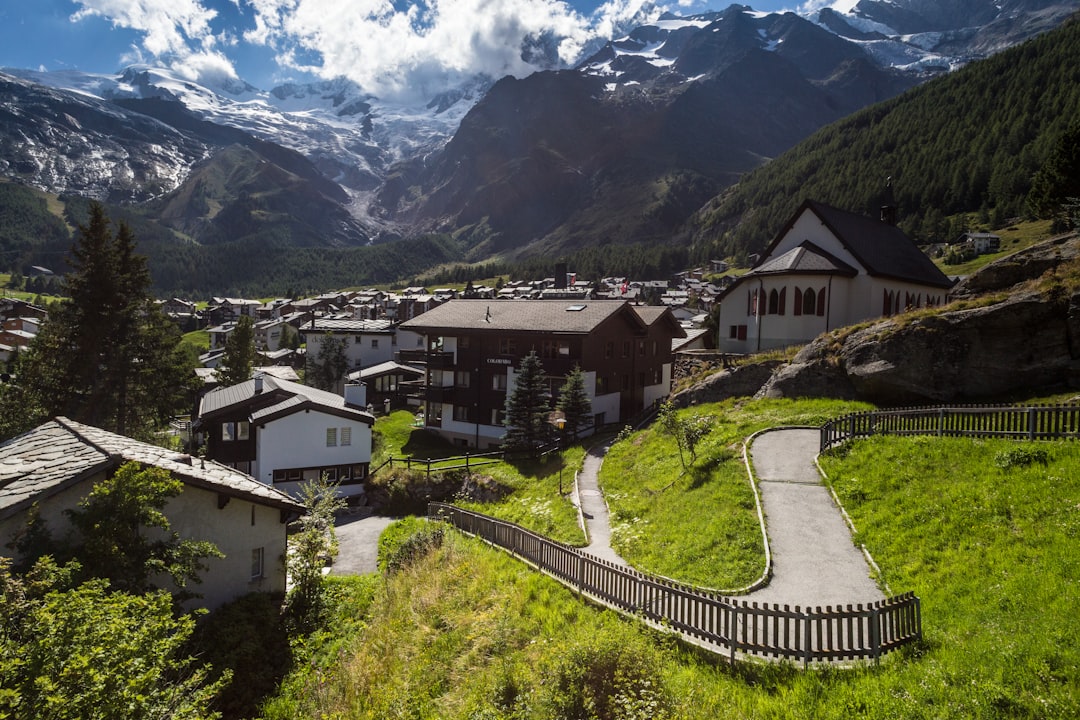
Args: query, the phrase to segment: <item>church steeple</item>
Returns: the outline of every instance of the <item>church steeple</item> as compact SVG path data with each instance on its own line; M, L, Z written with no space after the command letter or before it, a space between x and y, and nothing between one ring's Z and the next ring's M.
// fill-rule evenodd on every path
M897 208L892 188L892 180L891 176L886 179L886 185L882 200L882 204L880 208L880 218L881 222L891 225L896 225L897 221Z

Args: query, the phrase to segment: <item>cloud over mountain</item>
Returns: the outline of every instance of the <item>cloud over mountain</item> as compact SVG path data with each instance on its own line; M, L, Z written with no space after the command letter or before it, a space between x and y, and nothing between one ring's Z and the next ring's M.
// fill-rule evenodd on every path
M103 17L116 27L134 31L139 39L125 60L165 64L189 79L210 82L238 77L235 58L242 46L268 49L282 72L300 72L323 78L347 77L371 93L388 98L428 99L474 75L523 77L533 71L574 64L597 38L606 38L660 15L664 8L646 0L608 0L586 15L560 0L249 0L75 0L79 8L71 18L74 23L91 16ZM703 0L682 0L670 4L683 12L704 5Z

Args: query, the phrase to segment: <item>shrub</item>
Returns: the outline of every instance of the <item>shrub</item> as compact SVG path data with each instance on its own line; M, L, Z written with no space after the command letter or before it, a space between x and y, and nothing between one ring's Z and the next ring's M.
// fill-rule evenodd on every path
M994 464L999 468L1006 471L1016 467L1026 467L1038 463L1045 466L1049 461L1049 456L1046 449L1038 447L1023 446L997 453L994 458Z
M543 684L548 691L546 716L578 720L653 720L671 716L672 702L663 682L659 650L644 637L626 628L610 628L614 631L601 635L599 642L579 643L557 661L551 672L551 680Z
M190 649L192 654L210 663L219 678L221 671L232 672L231 681L219 694L213 705L226 718L255 717L258 713L260 704L273 693L291 666L292 657L287 629L281 610L283 598L280 594L254 592L239 598L213 611L199 621Z
M442 545L444 537L444 529L442 525L418 518L413 518L397 522L385 531L379 540L379 569L388 574L393 574Z

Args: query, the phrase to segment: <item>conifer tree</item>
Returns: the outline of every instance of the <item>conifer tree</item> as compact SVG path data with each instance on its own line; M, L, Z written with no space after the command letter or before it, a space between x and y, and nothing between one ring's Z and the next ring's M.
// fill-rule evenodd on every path
M179 346L179 330L160 312L149 293L150 277L145 258L135 252L135 237L123 223L114 236L102 206L91 204L88 223L80 225L70 261L72 269L63 282L66 299L51 308L49 317L21 359L16 386L6 388L0 399L0 431L6 437L31 428L50 417L61 415L118 433L145 438L187 407L195 378L190 363Z
M565 381L561 388L556 406L563 414L564 420L564 436L571 439L576 438L579 431L588 425L592 413L591 402L585 387L584 375L579 366L575 366L567 376Z
M309 354L306 370L306 384L319 389L334 392L338 391L338 387L348 371L348 360L346 352L346 340L329 333L322 337L316 357L312 359Z
M229 335L226 341L224 354L218 367L215 372L215 376L220 384L225 387L231 386L246 381L251 378L255 357L254 323L251 317L245 315L240 317L235 328Z
M513 390L508 394L505 407L506 413L505 425L506 429L503 445L508 450L535 451L550 439L551 427L549 420L550 410L550 394L544 377L542 364L535 352L531 352L520 362Z

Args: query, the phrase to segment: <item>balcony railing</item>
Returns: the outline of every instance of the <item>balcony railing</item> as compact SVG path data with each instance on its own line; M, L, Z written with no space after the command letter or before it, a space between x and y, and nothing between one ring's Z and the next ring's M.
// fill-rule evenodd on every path
M424 366L431 368L443 368L452 367L454 363L454 353L438 351L410 350L400 350L398 353L398 361L404 364L408 364Z

